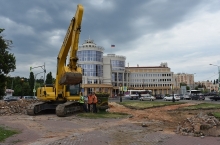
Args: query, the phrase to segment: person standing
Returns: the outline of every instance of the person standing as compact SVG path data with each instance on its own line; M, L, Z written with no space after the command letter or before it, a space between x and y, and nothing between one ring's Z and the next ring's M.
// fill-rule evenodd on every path
M93 112L96 113L97 113L97 108L96 103L97 105L97 97L93 91L92 97L93 95Z
M85 103L85 99L82 93L81 94L80 98L79 103L82 104L84 111L87 112L87 107Z
M88 112L92 111L91 110L91 106L93 102L93 95L90 93L88 96Z

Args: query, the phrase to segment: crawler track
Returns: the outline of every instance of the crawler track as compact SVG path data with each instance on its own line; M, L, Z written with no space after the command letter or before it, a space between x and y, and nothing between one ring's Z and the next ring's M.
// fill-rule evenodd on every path
M56 112L57 116L62 117L66 117L64 116L70 115L83 110L83 109L82 105L78 102L72 101L68 102L40 102L29 105L27 109L27 114L32 116L36 115L45 110L55 110Z

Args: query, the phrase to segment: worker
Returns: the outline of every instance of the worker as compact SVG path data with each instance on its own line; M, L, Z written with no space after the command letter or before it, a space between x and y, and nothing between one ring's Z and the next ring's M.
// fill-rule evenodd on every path
M85 99L82 93L79 94L81 94L79 102L81 105L82 103L83 109L85 112L89 112L87 110L87 107L85 103Z
M91 93L88 95L88 112L92 111L91 110L91 106L93 102L93 97Z
M97 102L97 98L94 92L92 93L93 99L93 113L97 113L97 105L96 107Z

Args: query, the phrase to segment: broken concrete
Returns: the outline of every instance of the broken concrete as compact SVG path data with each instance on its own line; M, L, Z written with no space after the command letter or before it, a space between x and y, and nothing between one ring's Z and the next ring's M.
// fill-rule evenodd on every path
M220 121L213 116L209 116L209 115L202 113L200 113L190 118L188 118L178 124L177 131L177 133L179 133L183 135L187 135L199 137L200 136L220 136L220 131L216 128L220 128Z

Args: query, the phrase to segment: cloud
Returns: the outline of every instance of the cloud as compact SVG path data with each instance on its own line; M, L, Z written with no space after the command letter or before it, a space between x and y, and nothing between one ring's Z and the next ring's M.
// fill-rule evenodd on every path
M128 62L132 66L159 66L161 62L167 62L169 66L174 73L182 72L189 73L197 73L195 80L203 80L213 74L213 72L217 72L217 68L209 65L211 63L216 64L220 64L219 56L220 52L219 47L220 28L219 24L220 20L219 16L220 12L220 1L214 0L208 2L204 0L186 0L182 1L170 0L140 0L136 1L128 0L110 0L112 1L100 0L89 1L85 0L77 1L66 0L66 1L53 0L43 1L45 0L31 1L26 0L18 1L12 1L2 0L0 3L1 7L0 12L0 26L5 29L4 34L7 39L13 40L13 44L12 53L16 54L17 64L17 68L15 72L26 77L29 75L29 67L46 63L47 72L51 70L55 78L56 68L56 59L64 39L67 29L72 18L75 14L77 4L80 3L84 6L84 12L79 45L83 44L85 39L92 38L97 45L105 48L104 54L113 53L120 55L126 56L126 66ZM111 44L115 44L116 48L111 48Z

